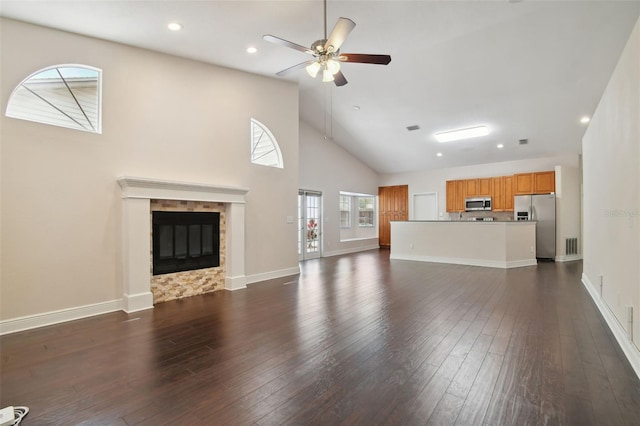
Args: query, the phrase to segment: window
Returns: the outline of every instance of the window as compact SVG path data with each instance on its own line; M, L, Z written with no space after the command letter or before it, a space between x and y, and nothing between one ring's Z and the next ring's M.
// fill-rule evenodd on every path
M266 126L253 118L251 120L251 163L278 168L283 168L283 161L279 146L274 136Z
M375 202L373 197L358 197L358 227L373 227L374 225Z
M6 110L6 116L46 124L101 134L101 70L83 65L56 65L33 73L19 84L12 93Z
M351 228L351 202L352 196L340 195L340 228Z

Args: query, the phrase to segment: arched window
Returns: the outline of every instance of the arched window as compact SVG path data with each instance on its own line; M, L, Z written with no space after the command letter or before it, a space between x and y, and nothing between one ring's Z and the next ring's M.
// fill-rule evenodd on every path
M40 123L97 133L101 133L101 70L90 66L69 64L51 66L33 73L21 82L14 90L9 99L6 111L6 116Z
M274 136L266 126L253 118L251 120L251 163L280 168L283 168L283 161L280 149Z

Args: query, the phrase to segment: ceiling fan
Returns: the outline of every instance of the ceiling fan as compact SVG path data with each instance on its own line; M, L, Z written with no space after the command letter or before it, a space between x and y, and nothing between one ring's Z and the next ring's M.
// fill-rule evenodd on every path
M340 70L340 62L347 62L386 65L392 61L390 55L345 53L340 53L340 48L347 37L356 25L353 21L347 18L340 17L329 36L327 38L327 16L326 12L327 6L326 0L324 0L324 38L316 41L308 48L269 34L263 36L264 40L300 51L313 56L311 59L280 71L275 75L282 76L305 67L307 72L314 79L322 70L322 82L333 82L338 86L343 86L347 84L347 80Z

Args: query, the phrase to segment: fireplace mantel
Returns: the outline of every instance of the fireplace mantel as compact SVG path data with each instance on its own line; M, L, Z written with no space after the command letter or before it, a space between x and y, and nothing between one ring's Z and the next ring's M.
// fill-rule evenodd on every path
M245 196L249 189L215 185L125 176L118 178L123 202L123 310L130 312L153 308L153 298L150 281L151 277L149 263L151 225L149 220L150 200L156 199L213 202L226 204L227 227L225 244L227 256L225 283L225 289L234 290L246 287L245 264L244 266L245 248L244 242Z

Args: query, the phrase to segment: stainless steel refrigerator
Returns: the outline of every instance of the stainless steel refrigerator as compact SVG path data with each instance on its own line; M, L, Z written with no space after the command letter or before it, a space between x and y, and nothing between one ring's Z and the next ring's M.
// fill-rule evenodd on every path
M556 250L556 219L555 194L545 194L543 195L523 195L515 196L514 205L514 220L518 221L525 220L537 221L536 230L536 258L555 260Z

